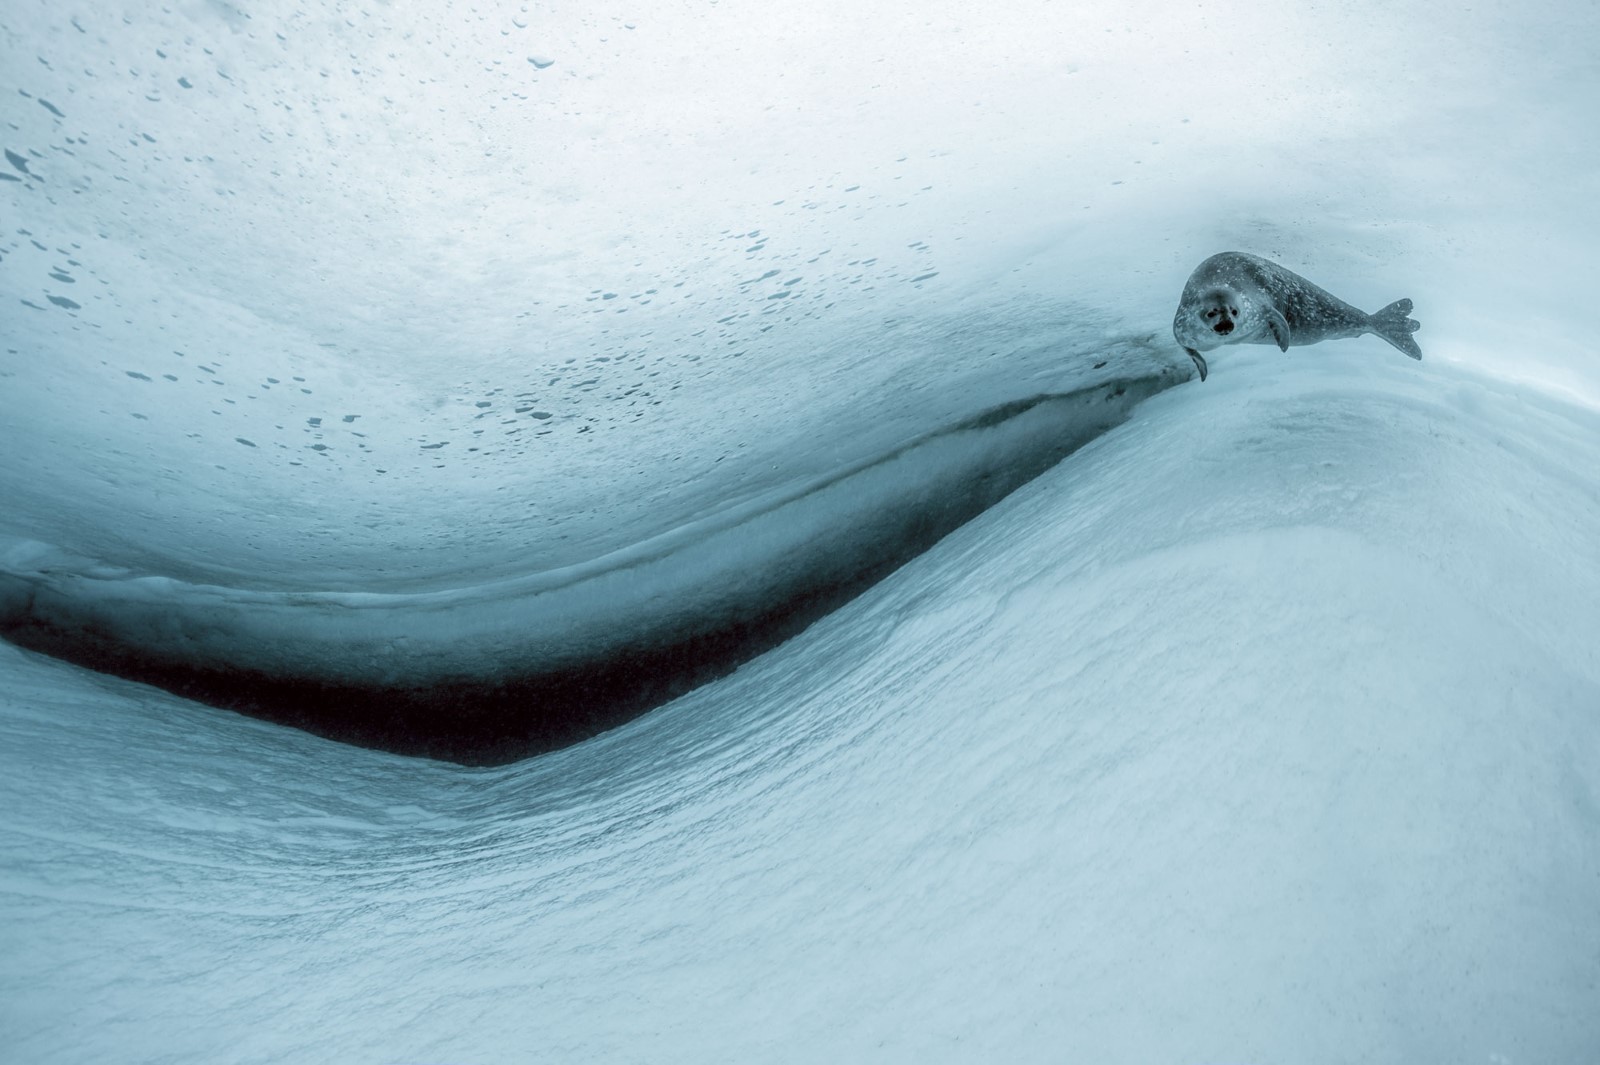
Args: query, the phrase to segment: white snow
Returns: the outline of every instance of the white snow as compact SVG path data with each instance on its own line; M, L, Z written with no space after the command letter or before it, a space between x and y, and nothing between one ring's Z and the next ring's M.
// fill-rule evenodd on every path
M1302 349L1218 350L1209 381L1178 386L834 615L725 679L586 744L511 767L476 771L345 748L0 645L0 1039L16 1061L1018 1060L1542 1063L1600 1054L1600 376L1595 331L1597 12L1587 5L1005 4L725 1L667 6L176 7L119 16L22 1L0 14L1 141L27 163L0 185L0 520L8 571L66 552L102 578L122 570L242 592L405 595L575 566L839 469L992 405L1075 381L1094 350L1165 335L1181 280L1208 253L1231 247L1270 256L1364 309L1415 299L1420 366L1373 338Z

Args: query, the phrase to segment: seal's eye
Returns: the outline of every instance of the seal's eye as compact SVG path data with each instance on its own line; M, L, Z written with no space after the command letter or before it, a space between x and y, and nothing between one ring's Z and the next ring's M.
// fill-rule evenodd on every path
M1233 316L1237 317L1240 313L1237 307L1230 307L1230 312Z
M1216 317L1219 312L1215 309L1205 311L1205 317L1209 319Z

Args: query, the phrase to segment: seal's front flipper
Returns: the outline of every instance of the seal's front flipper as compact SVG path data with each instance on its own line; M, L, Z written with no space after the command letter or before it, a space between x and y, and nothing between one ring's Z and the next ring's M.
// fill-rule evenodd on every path
M1412 358L1420 360L1422 356L1421 350L1410 334L1420 329L1420 323L1408 316L1414 305L1410 299L1400 299L1370 316L1370 327L1371 331Z
M1290 328L1283 314L1273 307L1268 312L1268 324L1274 339L1281 351L1287 352L1291 337Z
M1193 361L1198 371L1201 382L1206 380L1208 372L1207 362L1199 352L1191 348L1184 349Z

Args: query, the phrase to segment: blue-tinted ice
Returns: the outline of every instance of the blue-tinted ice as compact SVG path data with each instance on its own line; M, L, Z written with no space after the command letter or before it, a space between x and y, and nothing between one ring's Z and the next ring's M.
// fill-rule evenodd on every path
M1600 863L1600 375L1593 358L1595 12L1562 4L1445 14L1419 5L1235 6L788 2L683 8L195 4L111 12L19 0L0 13L0 612L63 621L60 633L378 671L469 653L597 646L723 596L758 602L796 550L837 566L881 528L983 493L984 473L1071 444L1074 419L985 420L1035 398L1187 371L1168 326L1182 278L1210 251L1235 247L1290 263L1363 307L1406 293L1428 310L1428 361L1414 365L1372 338L1307 349L1225 348L1206 387L1179 383L1104 421L1084 446L768 652L602 736L520 763L477 769L338 744L0 641L0 1057L30 1062L702 1060L1535 1062L1588 1060L1599 1045ZM575 597L570 629L530 605L530 582L605 570L615 585Z

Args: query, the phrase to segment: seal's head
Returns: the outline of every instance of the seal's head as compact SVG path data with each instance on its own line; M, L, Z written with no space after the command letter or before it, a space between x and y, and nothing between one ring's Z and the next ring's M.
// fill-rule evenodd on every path
M1227 338L1232 334L1239 323L1241 315L1241 302L1236 292L1227 288L1219 288L1206 293L1202 300L1201 317L1213 333L1220 337Z
M1249 308L1247 303L1234 288L1219 285L1205 289L1183 302L1174 324L1174 332L1177 340L1185 347L1204 351L1242 339L1246 331L1242 327Z

